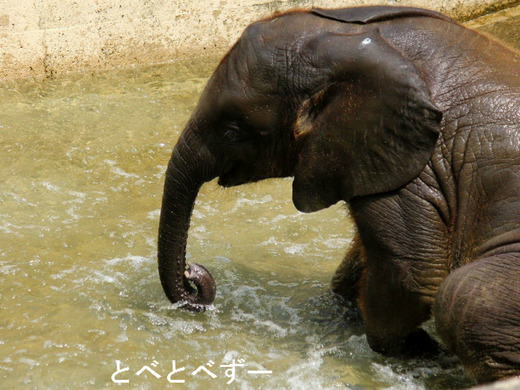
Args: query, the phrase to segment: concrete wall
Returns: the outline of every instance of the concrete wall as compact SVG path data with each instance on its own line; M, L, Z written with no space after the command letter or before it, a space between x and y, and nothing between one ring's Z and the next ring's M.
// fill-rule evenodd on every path
M71 71L86 71L166 62L188 55L221 54L238 38L243 28L253 21L274 12L299 7L342 7L369 4L410 5L435 9L458 19L468 18L490 10L506 6L520 0L296 0L0 0L0 79L26 77L51 76Z

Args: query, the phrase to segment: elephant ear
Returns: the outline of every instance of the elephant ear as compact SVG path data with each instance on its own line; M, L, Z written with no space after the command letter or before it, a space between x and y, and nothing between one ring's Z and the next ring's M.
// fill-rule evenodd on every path
M312 54L305 57L313 59L317 74L325 75L311 96L302 104L295 127L295 138L300 139L303 146L296 166L293 187L293 202L300 211L311 212L330 206L340 200L348 201L353 197L392 191L406 184L419 174L431 158L440 130L442 114L432 101L429 90L412 63L385 41L377 29L356 35L343 35L327 33L309 42L306 48Z

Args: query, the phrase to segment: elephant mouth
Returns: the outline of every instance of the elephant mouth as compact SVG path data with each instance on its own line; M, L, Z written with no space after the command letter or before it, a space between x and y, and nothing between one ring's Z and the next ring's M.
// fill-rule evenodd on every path
M294 175L290 165L284 169L280 169L274 164L263 164L239 163L234 165L219 176L218 184L223 187L232 187L256 182L270 178L286 177ZM258 167L262 167L263 171L258 172Z
M219 176L218 184L223 187L231 187L249 183L253 181L250 177L246 177L246 176L243 172L240 165L235 165L228 170L223 174Z

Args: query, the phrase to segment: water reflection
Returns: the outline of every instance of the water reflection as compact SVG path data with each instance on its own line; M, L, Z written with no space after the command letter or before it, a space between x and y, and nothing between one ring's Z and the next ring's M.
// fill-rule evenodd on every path
M127 370L117 376L142 389L165 388L173 362L185 369L173 378L185 380L185 388L224 387L229 379L224 366L243 360L236 373L235 386L242 389L311 388L343 389L352 384L356 388L458 388L470 384L455 360L449 357L439 362L405 361L384 358L370 351L354 313L338 304L327 290L330 279L352 237L352 226L342 205L311 215L299 214L290 203L291 180L275 180L224 190L212 182L204 186L197 201L190 232L188 257L209 267L219 285L215 308L198 314L172 309L159 285L156 262L156 233L164 170L172 147L217 59L212 58L140 71L125 71L91 75L74 75L58 80L7 83L0 88L2 111L0 115L0 231L2 243L0 252L0 377L4 388L69 388L110 387L117 359ZM206 374L191 374L203 365L217 377ZM161 375L158 379L149 371L136 375L145 365ZM272 374L248 374L248 371L271 370Z

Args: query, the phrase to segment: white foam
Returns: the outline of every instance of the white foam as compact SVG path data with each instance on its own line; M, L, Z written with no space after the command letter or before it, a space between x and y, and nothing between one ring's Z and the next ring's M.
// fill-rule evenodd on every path
M19 270L16 266L12 265L4 265L0 267L0 274L9 275L15 275L18 271Z
M377 377L386 382L394 384L389 387L384 388L390 390L418 390L425 389L425 385L421 384L414 378L413 373L401 374L395 372L391 367L387 365L383 365L376 363L372 363L372 365L375 369Z
M150 262L151 261L147 258L142 256L134 255L128 255L124 257L117 257L109 259L104 260L105 264L109 265L110 266L114 266L118 265L122 263L126 264L130 264L133 267L139 269L142 265Z
M59 187L49 182L45 181L41 183L43 187L50 191L58 192L60 189Z
M121 168L116 166L116 161L106 159L103 161L111 167L110 171L115 174L122 177L129 178L134 178L138 179L141 177L138 175L133 173L129 173L125 171Z
M154 220L158 220L160 216L161 210L159 209L157 209L147 213L147 219Z
M293 244L284 248L284 252L288 254L294 255L299 254L304 254L309 245L307 244Z
M237 199L233 207L230 211L230 213L234 213L245 207L249 207L255 205L265 204L273 201L273 199L271 195L266 195L261 198L257 199L255 199L241 198Z

